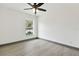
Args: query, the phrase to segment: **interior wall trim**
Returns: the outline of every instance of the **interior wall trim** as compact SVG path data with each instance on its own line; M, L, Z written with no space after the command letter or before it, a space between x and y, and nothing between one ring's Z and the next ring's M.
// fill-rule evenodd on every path
M22 42L27 41L33 40L39 38L37 37L33 37L35 38L31 38L23 40L13 42L2 44L1 43L0 47L3 46L9 45Z
M72 46L61 43L53 41L47 39L41 38L39 38L39 39L47 41L53 43L60 45L67 47L74 49L75 49L79 50L79 48L77 47Z

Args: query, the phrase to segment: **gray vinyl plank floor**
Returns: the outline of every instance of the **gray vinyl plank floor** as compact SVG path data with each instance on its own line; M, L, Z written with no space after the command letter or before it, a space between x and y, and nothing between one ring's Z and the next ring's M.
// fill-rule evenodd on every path
M79 56L79 49L76 49L65 46L53 43L53 42L46 41L46 40L39 39L36 39L32 40L21 42L8 45L2 46L0 46L0 56Z

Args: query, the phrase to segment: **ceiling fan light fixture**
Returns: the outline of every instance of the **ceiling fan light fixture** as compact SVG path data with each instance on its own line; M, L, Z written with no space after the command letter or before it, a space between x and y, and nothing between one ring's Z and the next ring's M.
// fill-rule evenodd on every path
M35 13L35 8L32 9L33 13Z
M36 11L36 13L39 12L38 9L33 8L32 10L34 14Z
M27 8L23 10L27 10L32 9L34 14L35 14L39 11L37 10L42 11L46 12L46 10L42 8L38 8L40 7L45 3L36 3L32 4L30 3L26 3L32 7L33 8Z

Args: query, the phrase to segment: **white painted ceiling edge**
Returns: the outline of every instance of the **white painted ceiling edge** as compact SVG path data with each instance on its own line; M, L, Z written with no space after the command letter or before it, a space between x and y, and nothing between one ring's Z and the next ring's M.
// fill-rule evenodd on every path
M36 15L33 13L33 10L23 10L26 8L31 8L31 6L30 6L26 3L0 3L0 6L3 7L9 8L17 11L25 13L30 14L34 16L39 16L44 14L46 12L38 11ZM43 8L47 10L45 7L46 4L44 4L39 8Z

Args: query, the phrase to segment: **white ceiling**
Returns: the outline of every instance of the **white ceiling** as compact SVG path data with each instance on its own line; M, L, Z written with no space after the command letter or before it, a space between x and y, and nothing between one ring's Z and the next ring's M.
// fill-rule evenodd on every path
M21 12L30 14L34 15L33 10L24 10L24 8L31 8L31 6L30 6L26 3L0 3L0 7L1 6L13 9ZM38 11L37 15L41 15L47 12ZM43 8L43 6L45 10L46 9L45 5L47 4L44 4L40 7Z
M79 4L77 3L71 3L73 4L69 3L47 3L43 4L40 8L43 8L47 10L46 12L38 11L36 15L39 16L45 15L47 12L47 14L50 13L50 14L54 12L54 8L56 10L55 8L66 7L70 7L68 8L73 7L79 7ZM26 8L30 8L32 6L30 6L26 3L0 3L0 6L9 8L15 10L25 13L26 13L30 14L35 15L33 12L33 10L23 10Z

